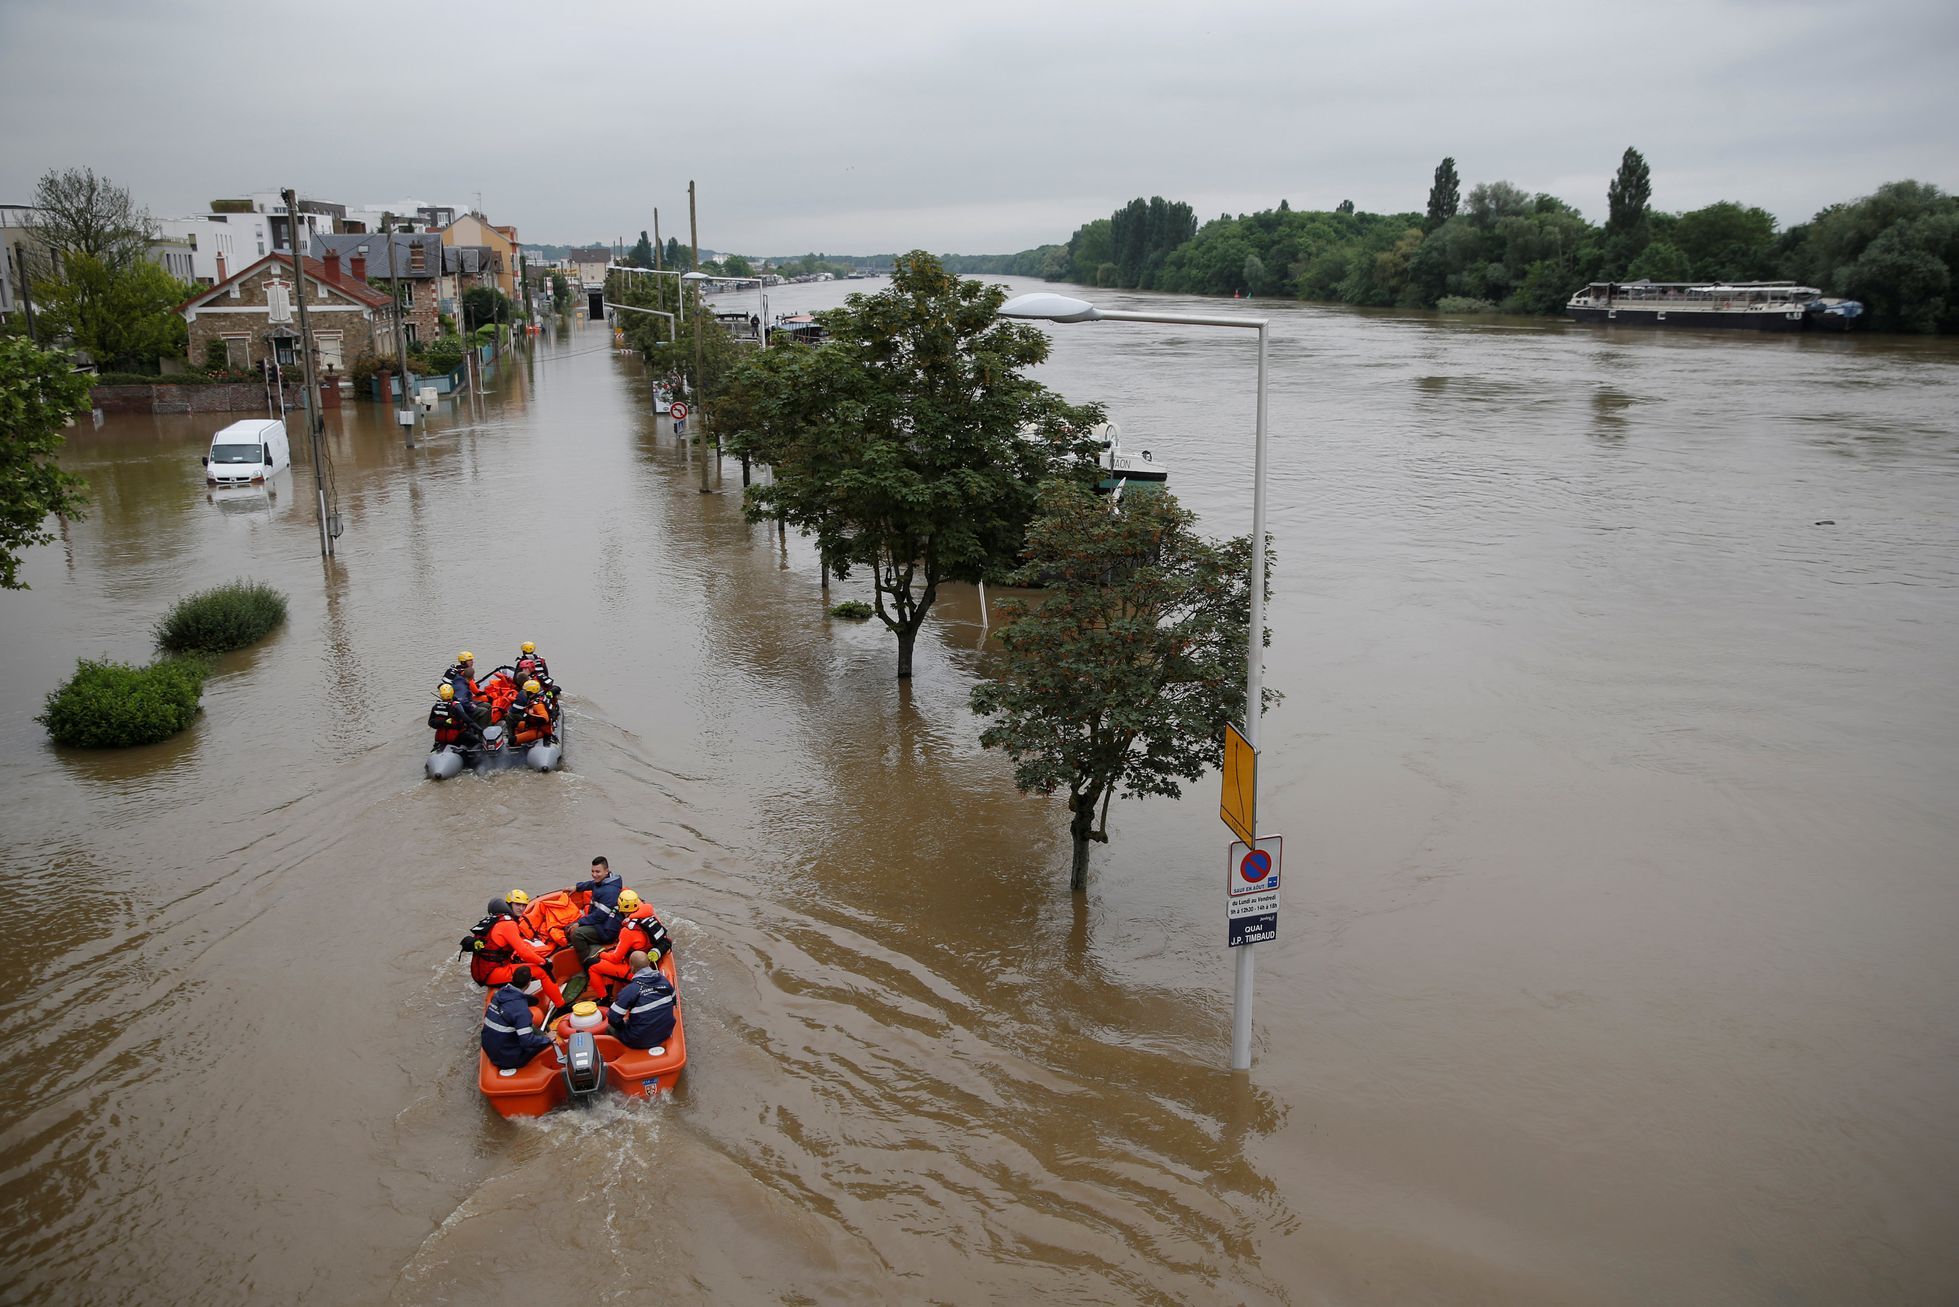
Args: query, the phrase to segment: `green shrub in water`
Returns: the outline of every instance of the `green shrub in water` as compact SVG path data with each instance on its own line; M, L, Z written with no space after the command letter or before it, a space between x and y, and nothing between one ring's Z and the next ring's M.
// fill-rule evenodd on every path
M1488 300L1474 297L1454 296L1445 296L1437 301L1437 311L1446 314L1487 314L1496 312L1496 305Z
M837 604L829 612L834 617L853 620L863 620L871 618L875 611L872 605L860 600L847 600Z
M188 596L171 609L156 627L157 648L170 653L220 653L242 648L257 642L286 621L288 603L283 593L263 584L237 581Z
M48 695L44 712L36 718L58 744L94 748L142 745L164 740L189 726L199 710L202 688L210 666L198 657L163 659L144 667L105 661L80 660L73 678Z

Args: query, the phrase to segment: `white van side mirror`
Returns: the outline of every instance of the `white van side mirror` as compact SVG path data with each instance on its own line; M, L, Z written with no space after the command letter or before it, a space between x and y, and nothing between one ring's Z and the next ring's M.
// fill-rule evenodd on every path
M210 462L209 455L201 456L200 461L204 466L208 467Z

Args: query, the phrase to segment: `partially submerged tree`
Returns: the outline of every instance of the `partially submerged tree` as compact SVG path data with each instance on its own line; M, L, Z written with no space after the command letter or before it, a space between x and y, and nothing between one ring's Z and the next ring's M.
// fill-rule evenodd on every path
M1049 339L1039 328L998 318L1005 290L952 276L929 254L917 251L897 259L891 288L821 316L830 339L814 349L772 349L745 360L724 410L733 447L774 469L770 483L748 488L745 507L752 521L782 519L814 538L823 568L842 579L857 565L871 569L876 613L898 640L898 678L911 677L916 637L944 582L977 580L1010 567L1021 549L1040 483L1054 477L1094 478L1092 428L1103 417L1098 406L1072 406L1024 373L1049 355Z
M89 411L87 379L76 373L70 360L58 352L45 350L22 338L0 338L0 589L26 589L18 579L19 550L54 539L42 526L49 514L79 518L87 502L83 480L61 471L54 461L62 442L61 429L76 415Z
M1017 582L1047 587L1037 602L1003 601L1007 619L996 634L1006 653L972 694L973 711L992 720L980 735L983 746L1003 749L1014 760L1016 785L1024 792L1067 793L1073 849L1070 889L1084 890L1091 842L1107 842L1108 801L1120 789L1126 798L1180 794L1180 782L1195 781L1222 761L1224 726L1244 720L1250 538L1215 543L1196 534L1193 517L1166 492L1127 496L1119 512L1078 486L1055 482L1044 489Z

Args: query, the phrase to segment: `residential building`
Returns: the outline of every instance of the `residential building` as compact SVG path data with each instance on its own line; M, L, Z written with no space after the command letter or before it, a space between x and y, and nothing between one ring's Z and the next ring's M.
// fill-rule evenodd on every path
M25 260L28 267L27 298L32 299L34 279L44 274L45 262L34 227L34 217L39 211L31 205L0 204L0 256L0 303L0 317L8 317L22 310L21 265Z
M600 246L587 247L573 248L569 253L569 260L579 281L589 286L601 284L604 280L606 267L613 259L611 248Z
M304 237L303 246L316 234L332 234L341 230L347 215L347 206L331 202L301 198L297 202L298 216L288 215L282 194L277 191L252 192L245 199L213 201L212 212L226 215L241 214L262 214L269 225L270 251L291 251L291 230L296 224Z
M222 344L228 366L241 370L255 369L271 359L286 367L298 363L299 326L296 304L289 325L271 322L268 286L282 283L288 298L294 293L290 258L269 255L185 301L178 309L187 322L189 359L200 364L210 355L211 341ZM363 354L392 352L393 311L390 296L353 276L338 254L329 253L322 259L305 259L309 295L307 307L316 367L344 374Z
M208 286L224 280L247 265L272 252L270 224L265 214L250 213L213 213L158 220L159 238L187 245L191 261L189 280Z
M160 266L176 280L187 283L193 281L193 248L190 241L184 238L159 235L149 243L146 252L149 259Z
M495 283L505 294L515 297L519 250L515 227L501 227L490 224L479 212L460 216L441 231L444 244L455 247L485 246L498 256Z
M337 255L349 279L371 283L387 282L393 285L397 302L403 314L404 332L409 343L433 339L440 334L440 314L451 311L456 292L455 279L446 265L452 252L445 248L438 233L396 233L390 237L379 233L314 236L308 251L318 260Z
M379 205L349 206L335 230L341 234L369 234L381 232L384 222L391 223L396 231L406 230L414 233L437 232L454 221L458 211L457 206L429 205L418 199L406 199L391 204Z

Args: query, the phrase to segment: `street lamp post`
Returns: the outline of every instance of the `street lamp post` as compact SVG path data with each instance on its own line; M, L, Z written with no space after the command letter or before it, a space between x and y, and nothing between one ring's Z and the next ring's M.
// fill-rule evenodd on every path
M1257 751L1262 710L1262 681L1267 446L1267 349L1270 320L1228 316L1172 314L1100 309L1089 302L1050 292L1040 292L1011 298L998 311L1003 317L1064 323L1116 321L1254 329L1258 334L1253 516L1247 668L1246 741ZM1250 1069L1254 964L1254 946L1248 944L1236 949L1231 1064L1234 1070ZM1257 818L1255 771L1252 814Z
M682 274L682 281L697 284L713 282L731 282L752 283L757 284L761 311L758 335L761 347L765 352L768 347L768 302L766 294L766 282L762 278L707 274L696 270Z

